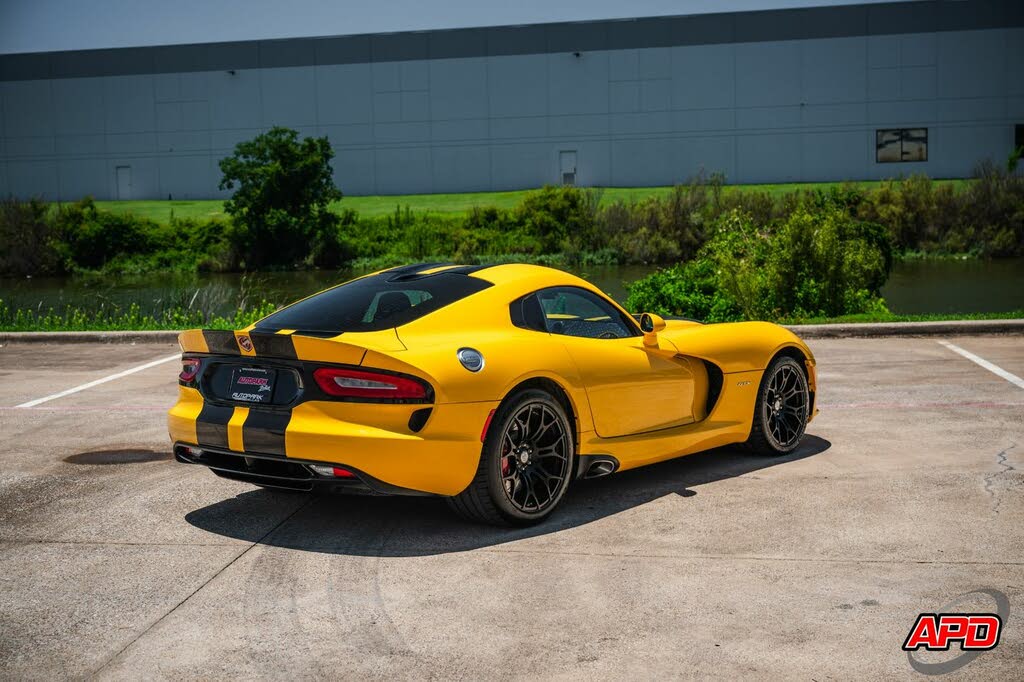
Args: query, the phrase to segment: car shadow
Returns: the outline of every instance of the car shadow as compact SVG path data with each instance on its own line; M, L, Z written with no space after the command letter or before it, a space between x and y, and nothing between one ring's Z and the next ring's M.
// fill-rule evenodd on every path
M441 498L417 497L319 496L278 492L256 489L187 513L185 520L191 525L214 534L275 547L339 555L404 557L436 555L493 546L582 526L671 494L689 498L698 494L693 488L814 456L829 449L831 442L809 434L794 452L782 457L766 457L749 454L734 447L716 449L598 479L576 481L553 516L541 524L527 528L500 528L470 523L454 515Z

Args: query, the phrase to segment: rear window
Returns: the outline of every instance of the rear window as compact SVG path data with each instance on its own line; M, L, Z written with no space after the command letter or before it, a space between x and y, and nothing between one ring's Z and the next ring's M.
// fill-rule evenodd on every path
M356 280L333 288L294 304L267 317L258 324L257 331L275 331L286 329L318 333L370 332L402 326L454 302L492 286L489 282L462 274L442 272L434 275L416 276L404 276L385 273Z

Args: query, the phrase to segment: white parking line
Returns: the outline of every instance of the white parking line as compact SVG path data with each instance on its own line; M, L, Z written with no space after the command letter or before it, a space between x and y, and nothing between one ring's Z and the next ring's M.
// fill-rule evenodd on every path
M40 404L46 402L82 391L144 370L161 364L180 359L180 354L174 354L174 355L163 358L105 377L47 396L26 402L16 406L18 408L30 408Z
M939 340L938 343L966 358L1020 388L1024 389L1024 379L1013 374L974 354L944 340Z

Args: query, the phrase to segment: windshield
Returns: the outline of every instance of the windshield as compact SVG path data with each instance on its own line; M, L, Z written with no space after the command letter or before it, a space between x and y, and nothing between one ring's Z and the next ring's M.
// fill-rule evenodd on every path
M431 275L411 276L386 272L352 281L322 292L274 313L257 324L256 331L276 332L282 329L324 333L364 332L377 331L407 324L447 305L492 286L489 282L459 273L443 272Z

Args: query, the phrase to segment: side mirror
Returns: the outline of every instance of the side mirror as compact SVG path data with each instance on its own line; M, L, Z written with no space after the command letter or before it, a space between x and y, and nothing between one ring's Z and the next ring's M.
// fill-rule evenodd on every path
M659 316L651 313L645 313L641 315L640 322L641 331L644 333L644 344L650 346L658 346L657 334L666 328L666 322Z

